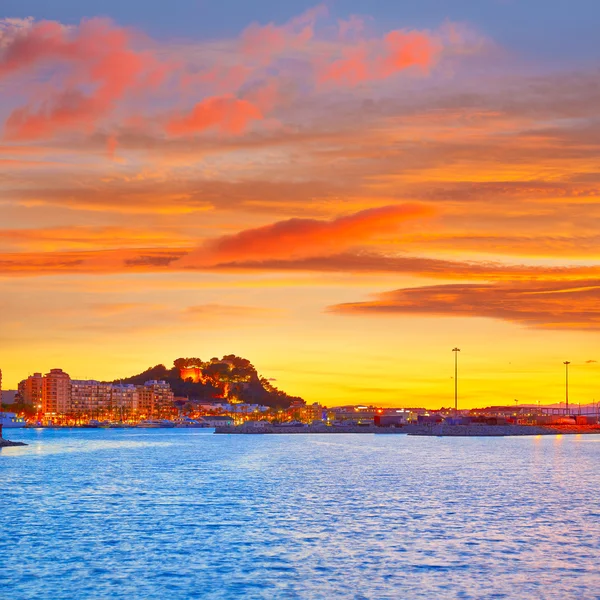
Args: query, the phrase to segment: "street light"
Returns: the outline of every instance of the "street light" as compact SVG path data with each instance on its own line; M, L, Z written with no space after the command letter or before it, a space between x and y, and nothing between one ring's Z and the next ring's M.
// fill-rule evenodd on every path
M452 351L454 352L455 356L455 375L454 379L455 385L455 416L456 418L458 414L457 401L457 389L458 391L457 384L457 360L458 352L460 352L459 348L455 347Z
M562 364L564 364L566 369L565 373L566 377L565 381L566 385L565 392L566 390L566 415L568 418L569 414L569 407L568 386L568 367L570 363L570 361L566 361Z

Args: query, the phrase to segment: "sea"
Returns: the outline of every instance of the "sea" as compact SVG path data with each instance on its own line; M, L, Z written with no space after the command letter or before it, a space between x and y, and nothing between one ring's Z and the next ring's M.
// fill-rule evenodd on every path
M600 598L600 435L487 438L450 438L365 434L216 435L203 429L6 429L4 437L30 445L0 450L0 598L7 600L163 599L365 599Z

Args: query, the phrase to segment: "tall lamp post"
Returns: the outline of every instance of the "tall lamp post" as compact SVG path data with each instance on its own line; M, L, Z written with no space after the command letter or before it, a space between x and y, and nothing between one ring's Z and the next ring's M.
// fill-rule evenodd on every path
M569 414L569 406L568 385L568 367L570 363L570 361L566 361L562 364L564 364L566 369L565 372L565 378L566 376L565 382L566 404L566 415L568 418Z
M460 352L459 348L455 347L452 351L454 352L455 356L455 374L454 378L455 388L455 417L459 416L458 415L458 407L457 400L458 396L457 377L457 360L458 352Z

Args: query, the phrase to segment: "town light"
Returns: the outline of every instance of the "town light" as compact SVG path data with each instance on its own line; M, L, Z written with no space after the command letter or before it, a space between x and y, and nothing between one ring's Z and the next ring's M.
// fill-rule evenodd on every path
M457 360L458 352L460 352L459 348L455 347L452 351L454 352L455 356L455 374L454 378L455 388L455 416L459 415L458 414L458 404L457 400L458 394L457 395L458 390L457 383Z

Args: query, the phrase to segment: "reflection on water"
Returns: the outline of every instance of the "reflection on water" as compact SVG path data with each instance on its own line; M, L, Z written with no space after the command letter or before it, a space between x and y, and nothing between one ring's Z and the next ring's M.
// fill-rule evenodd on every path
M41 429L34 429L35 435L25 437L19 432L6 429L5 434L7 438L16 441L26 441L28 447L19 446L2 449L4 458L20 456L42 455L87 452L94 452L111 449L122 450L129 448L140 448L146 446L167 446L173 443L167 440L150 439L134 430L129 430L126 435L124 429L119 429L115 436L106 436L103 429L87 430L88 435L81 435L82 429L46 430Z
M9 432L12 439L27 441L31 446L0 451L0 485L3 515L0 531L0 597L23 599L145 598L150 599L225 598L597 598L600 585L596 564L600 543L599 507L598 503L600 436L524 438L424 438L400 436L335 435L217 436L203 430L30 430Z

